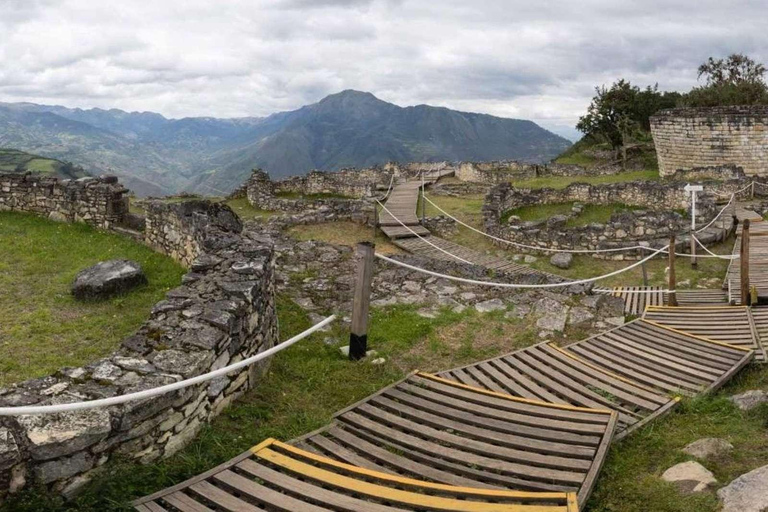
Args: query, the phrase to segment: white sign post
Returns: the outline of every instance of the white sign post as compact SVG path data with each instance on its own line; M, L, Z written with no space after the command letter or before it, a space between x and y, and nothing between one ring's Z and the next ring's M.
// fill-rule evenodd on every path
M687 184L684 189L687 192L691 193L691 263L692 267L697 267L696 252L695 230L696 226L696 193L703 191L703 186Z

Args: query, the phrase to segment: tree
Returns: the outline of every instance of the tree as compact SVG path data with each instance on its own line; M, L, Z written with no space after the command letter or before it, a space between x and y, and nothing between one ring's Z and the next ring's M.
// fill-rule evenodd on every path
M764 65L743 54L733 54L725 59L715 59L711 57L698 67L698 79L705 78L705 85L694 88L682 98L681 106L698 107L738 105L768 104L768 86L763 78L766 69Z

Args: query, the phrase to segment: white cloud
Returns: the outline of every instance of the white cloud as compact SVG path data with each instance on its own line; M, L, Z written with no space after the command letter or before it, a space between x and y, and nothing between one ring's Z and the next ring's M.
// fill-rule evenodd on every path
M348 87L363 90L402 105L426 103L465 110L530 119L562 132L572 126L588 103L594 87L624 76L639 85L658 83L662 89L687 89L696 83L696 66L709 56L743 51L759 59L767 56L763 7L756 2L682 1L613 2L605 0L543 2L495 0L425 2L420 0L183 0L102 2L95 0L0 0L4 10L0 22L0 101L29 101L77 106L157 111L172 117L200 115L224 116L260 116L301 106Z

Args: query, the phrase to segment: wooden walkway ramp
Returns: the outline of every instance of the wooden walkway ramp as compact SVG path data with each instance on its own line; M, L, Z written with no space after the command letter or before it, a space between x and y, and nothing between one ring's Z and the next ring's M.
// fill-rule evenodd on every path
M278 511L285 512L325 512L329 511L366 512L421 511L508 512L578 512L575 494L561 492L531 493L461 487L437 484L367 469L318 455L272 439L268 439L240 456L198 477L136 502L135 509L144 512L208 512L219 511L242 512Z
M599 288L594 288L592 292L607 294L622 298L625 304L625 315L641 316L648 306L663 306L668 304L669 294L660 287L631 286L629 287ZM677 301L680 306L728 305L728 299L726 291L714 289L689 289L689 290L676 290Z
M621 438L667 411L676 404L679 396L690 396L716 389L752 359L753 351L745 347L728 345L685 333L639 318L622 326L561 348L546 342L499 357L437 374L458 382L531 399L584 407L608 408L618 414L617 438Z
M260 510L301 511L374 511L405 510L545 512L578 512L578 503L585 503L603 463L617 421L613 411L542 402L476 388L419 372L338 413L331 425L287 444L270 440L204 474L135 502L135 508L143 512L178 511L253 511Z
M433 235L420 222L416 211L418 203L419 193L422 184L420 178L396 184L384 205L387 209L380 212L379 225L382 231L397 246L412 254L445 261L459 262L463 260L472 264L518 276L529 278L533 282L542 282L563 281L562 277L533 269L528 266L477 251ZM430 184L449 173L445 172L435 172L426 174L424 182Z
M736 209L736 215L740 222L737 231L737 237L732 254L739 254L741 245L742 222L746 219L750 219L749 277L751 286L757 287L758 299L768 300L768 222L764 221L760 215L742 205L738 205ZM723 288L729 291L731 299L740 303L740 280L741 276L739 259L731 260L724 283Z
M766 362L766 353L761 341L751 308L744 306L681 307L655 306L649 306L645 312L643 318L661 325L714 341L747 348L754 351L756 362Z

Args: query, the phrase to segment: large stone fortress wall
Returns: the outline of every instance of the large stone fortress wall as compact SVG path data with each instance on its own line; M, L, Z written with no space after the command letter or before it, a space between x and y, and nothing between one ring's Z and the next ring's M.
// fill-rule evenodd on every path
M739 166L748 175L768 175L768 106L735 106L727 107L672 109L662 111L651 118L651 127L659 162L659 168L661 176L671 176L678 170L690 170L727 165Z

